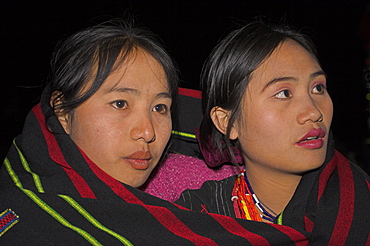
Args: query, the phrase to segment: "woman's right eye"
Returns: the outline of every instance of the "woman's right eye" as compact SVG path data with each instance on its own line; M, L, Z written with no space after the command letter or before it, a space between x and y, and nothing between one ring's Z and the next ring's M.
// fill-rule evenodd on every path
M127 102L124 100L118 100L116 101L115 101L111 103L114 108L121 109L126 109L128 106Z
M275 95L276 98L281 99L286 99L292 97L292 94L290 90L284 89L286 90L283 90L279 92L276 94Z

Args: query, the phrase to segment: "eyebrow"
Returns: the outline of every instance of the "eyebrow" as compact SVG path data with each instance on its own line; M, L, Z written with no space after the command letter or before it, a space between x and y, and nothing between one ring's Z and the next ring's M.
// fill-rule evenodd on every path
M275 78L268 82L264 87L261 92L265 91L266 89L274 84L279 83L277 82L292 81L297 81L299 80L295 77L277 77L279 78ZM327 75L324 71L320 70L318 71L313 73L309 76L311 80L317 77L322 75L326 77L327 79Z
M119 87L114 87L107 90L105 91L105 95L106 94L114 92L119 92L133 94L138 95L142 93L139 90L131 88ZM156 94L155 98L167 98L172 99L172 96L167 92L162 92L157 94Z

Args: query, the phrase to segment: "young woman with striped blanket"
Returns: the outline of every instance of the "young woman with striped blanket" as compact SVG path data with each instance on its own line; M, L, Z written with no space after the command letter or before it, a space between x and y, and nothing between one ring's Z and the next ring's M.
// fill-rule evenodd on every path
M261 22L253 22L232 32L217 45L206 63L202 78L204 107L205 114L199 130L200 145L204 159L209 166L214 167L227 163L241 164L244 168L240 174L220 181L207 181L199 190L188 190L183 193L177 203L196 211L206 211L254 221L285 225L307 233L311 244L318 245L369 245L370 209L369 176L357 166L349 162L342 154L334 150L330 129L333 112L333 105L327 90L327 77L319 63L312 43L307 37L285 26L268 26Z

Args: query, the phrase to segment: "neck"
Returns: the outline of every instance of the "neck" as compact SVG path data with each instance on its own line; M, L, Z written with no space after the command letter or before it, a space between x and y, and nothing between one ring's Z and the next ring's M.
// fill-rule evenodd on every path
M246 165L246 171L249 182L253 189L256 195L261 202L266 205L276 213L278 214L282 212L287 205L291 199L301 179L301 175L283 173L275 170L267 170L260 167L256 168Z

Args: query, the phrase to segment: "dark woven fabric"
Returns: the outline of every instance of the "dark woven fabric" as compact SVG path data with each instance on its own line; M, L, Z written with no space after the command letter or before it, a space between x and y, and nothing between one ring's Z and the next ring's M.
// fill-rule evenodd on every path
M221 215L192 212L166 201L157 198L119 182L105 173L87 158L65 133L48 105L49 92L46 91L40 104L34 107L27 117L22 134L15 139L1 168L0 175L0 213L9 209L19 216L19 221L0 236L0 245L270 245L307 245L309 233L284 226L279 226L243 220L237 220ZM320 237L315 243L320 244Z
M283 224L308 233L311 244L324 245L370 245L370 207L369 176L357 166L348 162L348 160L339 153L334 151L334 146L331 133L328 142L328 152L324 165L319 169L304 175L292 199L287 206L281 216ZM195 211L205 211L235 217L231 200L235 177L231 177L220 181L206 181L199 190L187 190L183 192L180 198L176 203ZM202 106L200 98L190 93L182 95L182 106L190 105L194 108ZM191 117L190 111L184 111L179 115L185 118L190 118L199 125L201 118L198 113ZM189 144L183 146L188 149L193 146ZM220 157L210 156L215 160Z
M369 176L355 165L349 163L339 152L336 151L332 159L320 169L305 175L303 177L291 201L281 215L282 220L282 224L301 230L304 230L310 233L309 240L313 243L320 242L321 245L369 245L370 217L370 207ZM235 218L232 201L231 200L235 176L219 181L206 181L201 188L197 190L188 190L184 191L179 199L176 203L186 207L195 211L206 211L230 216Z
M199 127L203 116L201 102L201 92L197 90L188 89L184 88L179 88L179 91L177 100L178 114L173 123L174 130L172 136L170 148L170 151L176 153L180 153L185 155L194 157L200 159L202 158L199 148L195 133L196 128Z

